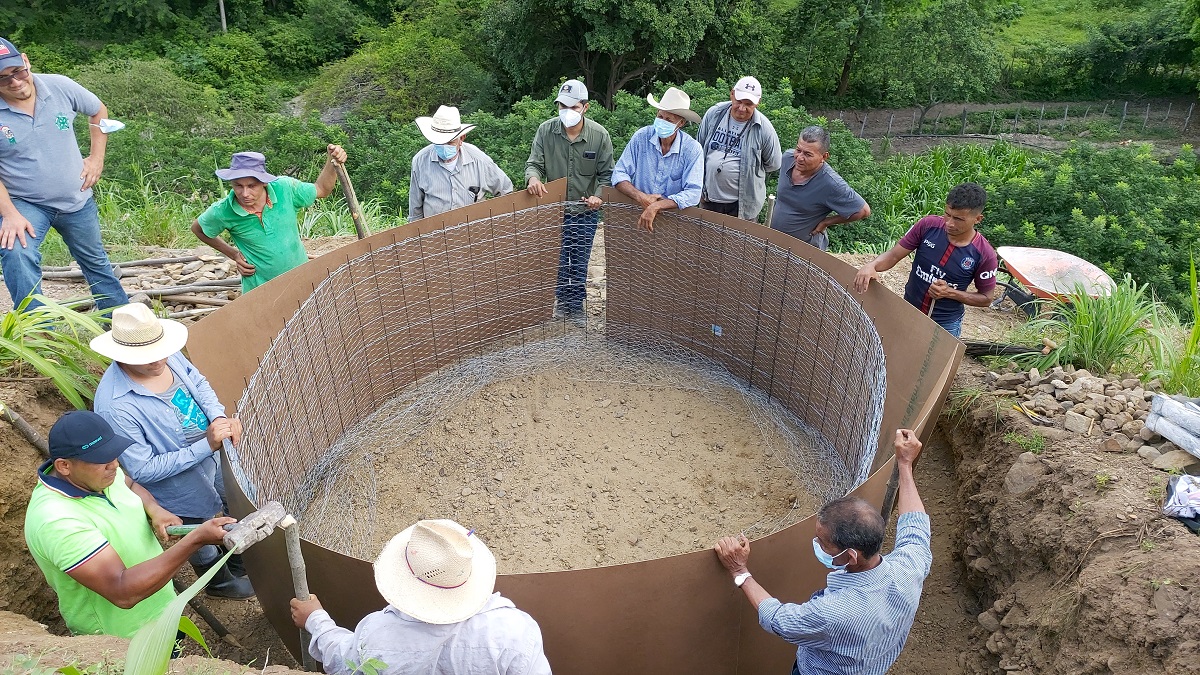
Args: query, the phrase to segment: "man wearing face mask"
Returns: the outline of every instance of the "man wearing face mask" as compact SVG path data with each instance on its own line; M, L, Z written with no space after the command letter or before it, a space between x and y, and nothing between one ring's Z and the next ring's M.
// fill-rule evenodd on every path
M690 96L678 88L669 87L659 102L651 93L647 95L647 102L658 110L654 123L634 133L615 166L612 181L617 190L636 201L644 209L638 221L638 227L651 231L657 213L663 210L682 209L698 205L701 196L703 176L703 152L699 143L681 129L689 122L699 124L700 116L690 109Z
M493 160L477 147L463 141L463 137L476 126L462 124L459 109L451 106L440 106L432 117L419 117L414 121L425 137L431 144L417 153L412 160L409 194L409 222L453 210L487 198L511 193L514 185Z
M535 196L543 196L548 192L542 180L551 181L567 177L567 200L575 203L567 207L563 222L562 243L556 288L556 316L566 318L582 315L589 258L600 215L602 187L611 185L614 160L610 134L603 126L584 116L589 106L587 89L579 80L568 80L560 86L556 102L558 117L543 122L536 132L525 171L528 193Z
M880 554L887 524L878 511L867 502L852 496L828 502L818 514L813 548L815 557L833 572L828 574L827 586L802 604L781 603L754 580L747 567L751 544L744 536L722 538L715 546L717 556L757 611L762 628L798 646L793 674L883 675L900 655L917 611L924 580L931 569L930 523L915 485L913 466L923 446L911 430L898 429L894 443L899 480L896 506L898 513L895 547L885 556Z
M762 94L761 83L751 75L737 81L730 93L730 101L716 104L706 112L700 125L697 138L706 153L704 187L701 203L702 208L756 222L766 200L766 175L780 168L782 157L780 142L773 126L767 117L757 110Z

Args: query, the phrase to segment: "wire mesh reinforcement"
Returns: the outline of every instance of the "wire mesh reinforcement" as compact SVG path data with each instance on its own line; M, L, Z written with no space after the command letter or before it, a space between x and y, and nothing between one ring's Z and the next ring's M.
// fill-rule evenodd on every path
M305 538L347 555L369 558L378 496L370 453L352 453L362 421L386 419L398 448L490 382L526 374L560 363L566 354L610 361L627 381L698 387L735 383L760 434L785 445L779 449L810 492L827 497L841 495L865 479L872 465L884 400L884 356L877 333L857 302L818 267L755 235L675 212L658 215L653 233L636 229L639 209L620 203L604 207L604 255L607 297L590 305L585 327L551 318L564 204L550 204L408 236L335 268L297 309L260 362L238 405L247 433L230 463L245 493L256 505L275 498L293 513L306 513ZM786 527L793 517L749 525L761 535ZM686 382L655 362L692 372Z

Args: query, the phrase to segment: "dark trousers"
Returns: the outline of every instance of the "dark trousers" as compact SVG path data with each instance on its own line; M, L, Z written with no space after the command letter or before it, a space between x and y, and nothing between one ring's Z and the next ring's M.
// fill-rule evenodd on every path
M700 204L701 208L707 210L737 217L739 216L739 202L721 203L711 202L703 199Z
M600 216L599 209L575 214L568 213L564 217L562 232L562 242L555 295L560 307L568 312L581 311L586 297L586 284L590 255Z

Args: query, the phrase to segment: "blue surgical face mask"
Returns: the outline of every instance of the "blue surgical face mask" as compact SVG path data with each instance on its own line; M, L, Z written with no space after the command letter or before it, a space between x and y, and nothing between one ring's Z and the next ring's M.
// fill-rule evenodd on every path
M657 135L660 139L664 139L673 135L677 130L677 126L669 121L656 117L653 124L654 129Z
M457 155L458 151L457 147L455 145L443 144L435 144L435 151L438 157L442 161L448 161L452 159Z
M847 551L844 550L838 554L832 556L824 551L821 546L818 539L814 536L813 541L813 547L816 558L826 567L833 570L843 570L847 567L849 563L838 565L833 564L834 559Z
M558 111L559 117L564 127L571 128L578 124L582 119L582 114L575 110L568 108L563 108Z

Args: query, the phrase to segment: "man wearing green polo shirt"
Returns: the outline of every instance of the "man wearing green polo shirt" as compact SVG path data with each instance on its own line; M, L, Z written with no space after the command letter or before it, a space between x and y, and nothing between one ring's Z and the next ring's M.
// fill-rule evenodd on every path
M244 293L306 262L308 257L300 238L297 221L298 211L331 194L336 186L336 165L346 161L346 151L338 145L328 145L327 150L328 159L315 183L306 183L290 177L272 175L266 171L264 155L256 152L241 152L233 154L230 168L215 171L217 177L231 182L231 189L226 197L209 207L192 225L192 232L203 242L224 254L233 261L242 277L242 289ZM220 235L226 231L230 233L233 245L224 241Z
M237 521L223 517L209 520L164 552L155 535L166 538L166 526L181 524L181 519L159 506L149 492L129 479L119 468L117 458L133 441L117 435L103 418L89 411L69 411L49 430L50 459L38 468L36 485L27 507L24 532L29 551L59 599L59 610L69 629L76 634L105 634L131 638L141 626L157 617L175 596L170 579L203 545L220 543L225 533L223 526Z
M544 196L548 191L543 182L567 177L567 201L574 203L567 206L564 216L557 282L555 316L582 320L589 259L600 216L602 188L610 186L614 165L613 148L609 132L601 125L585 116L589 106L588 92L584 84L577 80L568 80L560 86L555 101L559 114L540 125L535 135L525 171L528 192L535 196Z

